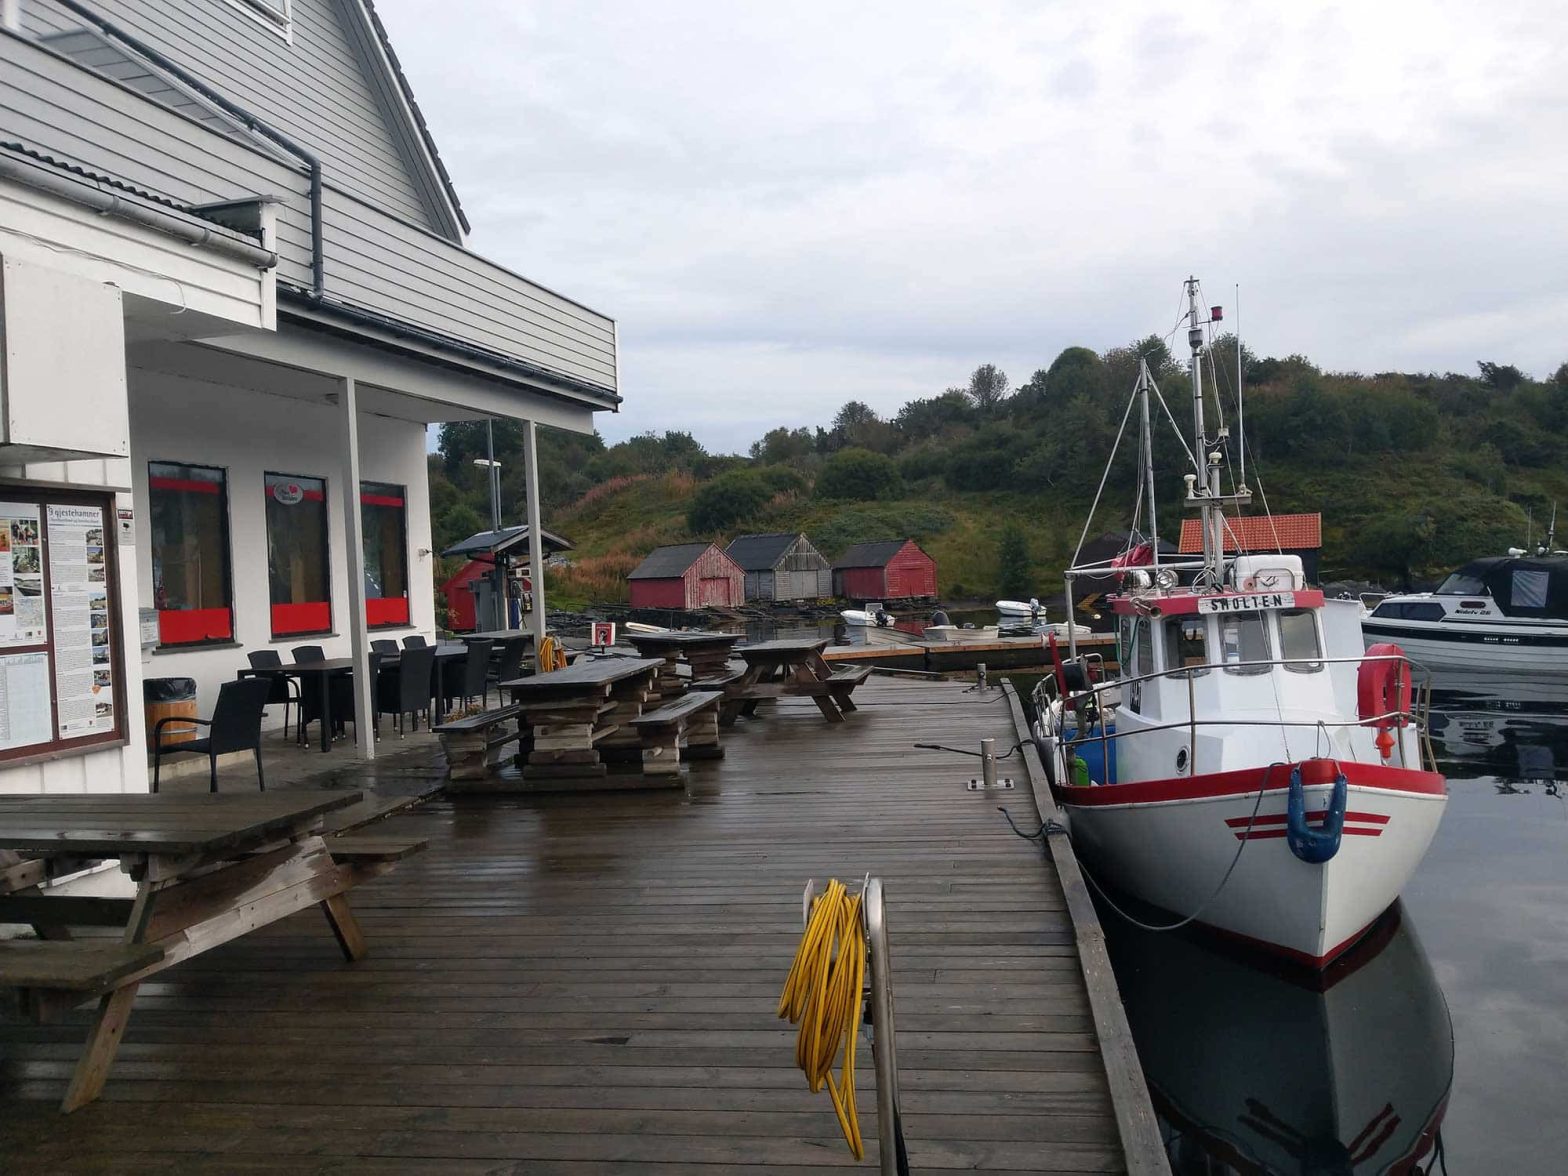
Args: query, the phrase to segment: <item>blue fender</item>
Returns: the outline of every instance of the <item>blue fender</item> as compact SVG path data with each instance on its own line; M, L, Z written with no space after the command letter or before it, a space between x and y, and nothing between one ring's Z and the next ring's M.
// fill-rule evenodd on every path
M1287 799L1287 841L1292 852L1299 860L1312 864L1322 864L1332 859L1339 851L1348 799L1348 783L1343 771L1337 772L1326 816L1321 829L1312 829L1307 822L1304 786L1302 782L1301 765L1297 764L1292 768Z

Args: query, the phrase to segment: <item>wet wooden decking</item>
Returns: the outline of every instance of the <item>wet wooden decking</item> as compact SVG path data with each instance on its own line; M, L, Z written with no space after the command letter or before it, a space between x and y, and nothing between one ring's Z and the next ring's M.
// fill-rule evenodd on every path
M784 700L726 733L727 759L694 766L687 792L440 798L379 828L430 838L430 850L353 894L372 955L345 966L324 920L311 911L188 962L144 985L102 1100L68 1117L56 1109L81 1046L84 1017L45 1029L0 1022L0 1153L6 1173L39 1171L746 1172L781 1174L852 1165L825 1095L810 1096L793 1064L793 1031L774 1018L775 1003L800 933L800 892L807 877L880 875L887 885L905 1132L913 1171L1120 1171L1126 1164L1064 892L1038 845L1013 836L996 805L1001 802L1026 829L1039 822L1027 783L999 798L964 790L977 761L913 748L920 741L974 748L983 734L1005 749L1016 739L1007 701L953 684L872 680L855 695L861 711L830 727L810 700ZM875 1095L869 1048L863 1048L859 1091L869 1170L875 1171Z

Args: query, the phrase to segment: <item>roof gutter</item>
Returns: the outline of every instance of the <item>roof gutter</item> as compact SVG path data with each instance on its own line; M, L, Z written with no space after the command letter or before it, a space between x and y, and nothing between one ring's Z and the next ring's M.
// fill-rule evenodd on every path
M75 0L53 0L59 5L160 68L241 123L251 132L269 140L304 162L309 170L311 223L313 297L320 300L325 294L325 270L322 205L323 177L321 159L191 74L186 69L124 30Z
M86 206L101 214L117 217L173 236L190 244L242 260L262 270L271 270L277 263L277 253L232 236L220 229L203 225L137 201L123 198L92 183L55 172L44 166L30 163L0 153L0 177Z

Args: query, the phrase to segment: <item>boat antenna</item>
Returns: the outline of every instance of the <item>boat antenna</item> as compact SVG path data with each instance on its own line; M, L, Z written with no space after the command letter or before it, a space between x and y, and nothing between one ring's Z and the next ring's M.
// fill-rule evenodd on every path
M1203 546L1204 579L1216 590L1222 588L1224 579L1224 525L1223 506L1228 503L1239 506L1250 502L1250 491L1241 485L1230 495L1222 495L1220 477L1221 449L1228 439L1228 429L1221 427L1216 437L1209 438L1206 432L1202 378L1205 326L1217 320L1222 311L1216 307L1206 316L1199 305L1199 283L1195 277L1189 277L1186 282L1190 380L1192 385L1195 453L1194 458L1195 472L1187 477L1188 488L1185 504L1200 511Z
M1246 489L1246 437L1244 425L1244 402L1243 357L1239 318L1239 282L1234 287L1234 327L1237 381L1236 385L1238 433L1239 475L1240 488Z
M1549 554L1555 550L1555 525L1557 509L1557 503L1554 499L1553 505L1553 509L1545 544L1546 553Z

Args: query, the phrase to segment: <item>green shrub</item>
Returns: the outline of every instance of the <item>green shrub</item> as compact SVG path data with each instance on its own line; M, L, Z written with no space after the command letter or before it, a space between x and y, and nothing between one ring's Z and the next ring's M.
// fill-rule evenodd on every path
M751 469L734 469L721 474L703 485L696 493L687 514L688 527L694 534L707 535L728 529L753 517L776 492L758 471Z
M816 494L821 498L866 501L895 498L901 493L902 481L896 463L887 456L864 449L852 447L836 452L824 465L817 479Z

